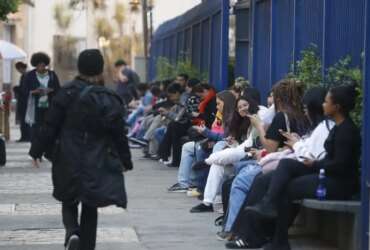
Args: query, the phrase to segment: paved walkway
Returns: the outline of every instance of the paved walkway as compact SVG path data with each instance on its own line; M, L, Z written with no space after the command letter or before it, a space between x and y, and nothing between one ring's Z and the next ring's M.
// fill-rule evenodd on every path
M140 151L133 151L133 158L135 165L135 170L127 174L126 178L129 201L128 211L112 207L101 209L99 217L98 250L169 249L185 250L190 249L224 249L223 243L216 240L215 235L217 229L211 224L218 214L208 214L194 215L189 213L189 209L199 202L195 199L189 198L182 194L171 194L166 192L166 188L175 182L177 170L168 168L158 163L142 159ZM40 169L33 168L30 159L27 155L29 144L8 143L7 147L8 161L6 166L0 170L0 250L7 250L36 250L63 249L62 243L64 233L60 215L60 204L51 197L52 188L49 163L44 162ZM13 137L17 139L17 132L13 130Z
M140 151L133 151L135 170L126 175L127 188L129 197L129 208L127 212L114 207L102 209L99 216L98 250L142 250L146 249L161 250L219 250L224 249L224 243L216 240L215 235L218 229L213 224L214 219L219 215L215 213L199 214L190 214L189 209L198 203L196 199L187 197L183 194L172 194L166 192L166 188L176 181L177 169L170 169L158 163L142 159ZM63 250L62 244L64 233L60 215L60 205L51 196L51 190L50 163L44 162L40 169L32 168L30 159L27 155L29 144L22 144L11 143L7 145L8 163L4 168L0 168L0 250ZM299 247L293 249L318 249L318 246L310 248L303 248ZM17 138L17 132L13 129L13 137Z

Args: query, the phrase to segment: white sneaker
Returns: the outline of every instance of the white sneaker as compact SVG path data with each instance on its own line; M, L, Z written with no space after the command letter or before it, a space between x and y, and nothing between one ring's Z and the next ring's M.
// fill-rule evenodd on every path
M66 250L79 250L79 245L80 241L79 236L75 235L73 235L69 238L66 248Z

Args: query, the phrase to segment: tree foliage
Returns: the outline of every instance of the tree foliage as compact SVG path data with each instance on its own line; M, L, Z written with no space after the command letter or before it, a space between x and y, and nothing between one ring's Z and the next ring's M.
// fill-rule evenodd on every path
M18 7L21 2L20 0L1 0L0 3L0 20L6 20L7 16L9 13L13 13L17 12L18 8Z

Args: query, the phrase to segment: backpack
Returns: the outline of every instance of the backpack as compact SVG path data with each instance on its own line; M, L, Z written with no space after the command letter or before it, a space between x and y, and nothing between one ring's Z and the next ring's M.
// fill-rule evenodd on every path
M113 121L118 122L124 122L124 118L126 110L125 105L122 99L114 92L102 86L89 85L83 88L78 97L74 106L73 111L73 115L75 119L79 124L81 129L88 133L96 135L101 135L106 134L106 132L111 126Z

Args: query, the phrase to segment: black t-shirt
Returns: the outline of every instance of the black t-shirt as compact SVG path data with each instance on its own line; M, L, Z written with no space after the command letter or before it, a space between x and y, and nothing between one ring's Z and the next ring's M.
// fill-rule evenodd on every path
M266 133L266 134L265 138L268 139L273 140L279 143L279 147L283 147L286 140L286 138L278 131L280 130L287 131L286 119L284 113L282 112L278 112L275 116L273 120ZM298 133L297 123L294 121L289 120L290 126L290 132L293 132Z

